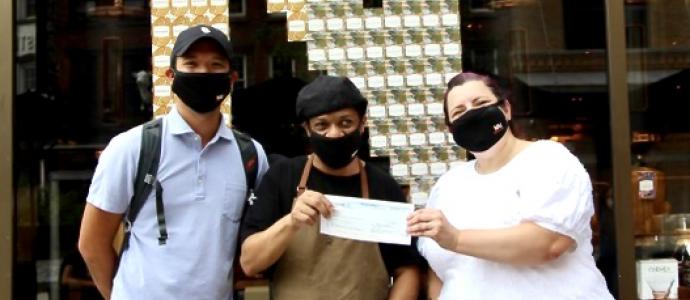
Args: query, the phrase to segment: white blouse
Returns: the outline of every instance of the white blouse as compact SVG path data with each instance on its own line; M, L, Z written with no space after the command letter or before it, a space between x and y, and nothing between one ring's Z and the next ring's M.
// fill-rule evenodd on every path
M442 176L432 190L427 207L441 210L452 225L459 229L494 229L511 227L527 221L533 222L544 228L569 236L576 242L576 248L571 252L567 252L554 261L536 266L516 266L463 255L443 249L432 239L420 237L418 245L420 252L428 261L431 267L443 282L440 299L608 299L613 299L600 272L596 267L592 254L590 219L594 213L591 184L588 174L578 159L559 143L544 140L531 144L498 171L483 175L475 172L475 161L457 166Z

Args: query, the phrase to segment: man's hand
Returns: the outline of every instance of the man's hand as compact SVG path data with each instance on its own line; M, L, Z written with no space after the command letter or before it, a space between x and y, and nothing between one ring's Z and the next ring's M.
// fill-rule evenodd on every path
M291 223L296 228L300 228L305 225L312 226L318 221L320 215L329 218L333 211L333 206L323 194L310 190L306 190L296 199L291 212Z
M459 231L448 222L441 210L424 208L414 212L408 216L408 233L414 236L423 236L431 238L437 242L442 247L448 250L455 251L456 248Z
M333 213L333 205L320 193L313 191L307 190L294 200L292 211L284 216L264 231L255 233L245 239L242 245L240 260L241 266L246 275L252 276L264 271L272 265L283 255L294 235L302 226L313 226L321 215L327 218Z

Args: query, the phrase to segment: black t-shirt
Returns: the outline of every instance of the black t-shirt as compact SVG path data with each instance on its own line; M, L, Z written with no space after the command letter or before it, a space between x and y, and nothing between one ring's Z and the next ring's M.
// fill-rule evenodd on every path
M255 192L257 198L248 208L241 227L240 238L242 243L249 235L265 230L291 211L293 200L297 193L296 189L298 185L307 160L306 156L282 160L273 165L264 176L260 185ZM321 193L355 197L361 197L361 190L360 175L346 176L335 176L326 174L312 166L307 183L307 188ZM377 168L367 164L366 169L368 177L370 198L380 200L399 202L405 202L401 189L395 180ZM379 243L379 249L388 273L392 275L398 267L409 265L419 265L421 260L413 241L412 246Z

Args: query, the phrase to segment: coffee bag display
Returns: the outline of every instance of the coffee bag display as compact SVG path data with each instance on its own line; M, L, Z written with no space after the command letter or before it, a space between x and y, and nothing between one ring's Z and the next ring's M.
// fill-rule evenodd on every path
M641 260L637 261L637 272L638 278L637 287L639 299L678 299L677 293L678 287L678 261L671 258L669 259L655 259Z

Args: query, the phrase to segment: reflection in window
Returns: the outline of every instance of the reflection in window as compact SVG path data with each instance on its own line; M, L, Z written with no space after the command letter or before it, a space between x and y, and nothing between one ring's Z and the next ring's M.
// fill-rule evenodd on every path
M690 25L690 1L682 0L658 1L626 1L625 13L628 62L628 87L630 107L631 153L633 158L631 174L633 218L633 231L635 235L635 249L625 249L634 252L638 267L638 282L648 282L653 277L666 276L671 284L665 287L671 298L690 299L690 258L687 251L690 246L690 171L690 124L686 121L690 95L690 34L687 29ZM666 262L670 272L658 275L647 272L638 266L660 266ZM655 286L641 284L638 288L638 298L646 298L653 293Z
M246 14L246 0L229 0L229 13L231 18L234 17L244 17Z
M479 48L477 49L473 49L466 51L465 55L467 55L466 60L470 62L472 66L472 70L488 73L494 74L498 74L498 53L496 49L483 49Z
M642 5L626 5L626 42L628 48L643 48L647 47L647 9Z
M363 0L363 7L366 8L382 8L383 6L383 1L381 0Z
M31 63L26 63L17 65L17 85L16 90L17 94L22 94L27 92L36 90L36 69L35 64Z
M16 6L16 18L19 20L28 18L32 18L36 16L36 10L35 8L36 4L36 0L18 0Z
M604 49L606 46L604 0L562 0L565 45L567 49ZM586 22L583 21L583 16L586 16Z
M106 122L113 122L122 118L123 114L122 100L122 76L122 40L116 37L110 37L103 40L103 52L102 81L103 87L101 109L102 120Z
M126 0L120 1L16 0L17 18L14 29L17 38L16 65L16 97L14 103L14 177L16 196L16 251L13 278L15 299L58 299L60 260L75 247L79 223L93 169L96 163L96 153L115 135L151 118L150 85L151 58L150 13L147 0Z
M238 77L234 85L235 90L243 89L247 87L247 64L246 66L247 59L246 55L234 55L231 59L231 68L237 73Z
M492 4L495 0L469 0L469 5L470 11L475 12L488 12L493 11Z
M269 62L269 78L282 77L294 77L296 69L296 62L294 58L283 56L271 56Z
M514 73L523 72L527 72L526 68L527 54L527 47L526 30L522 29L511 29L509 32L510 58L511 56L510 75L511 77Z

